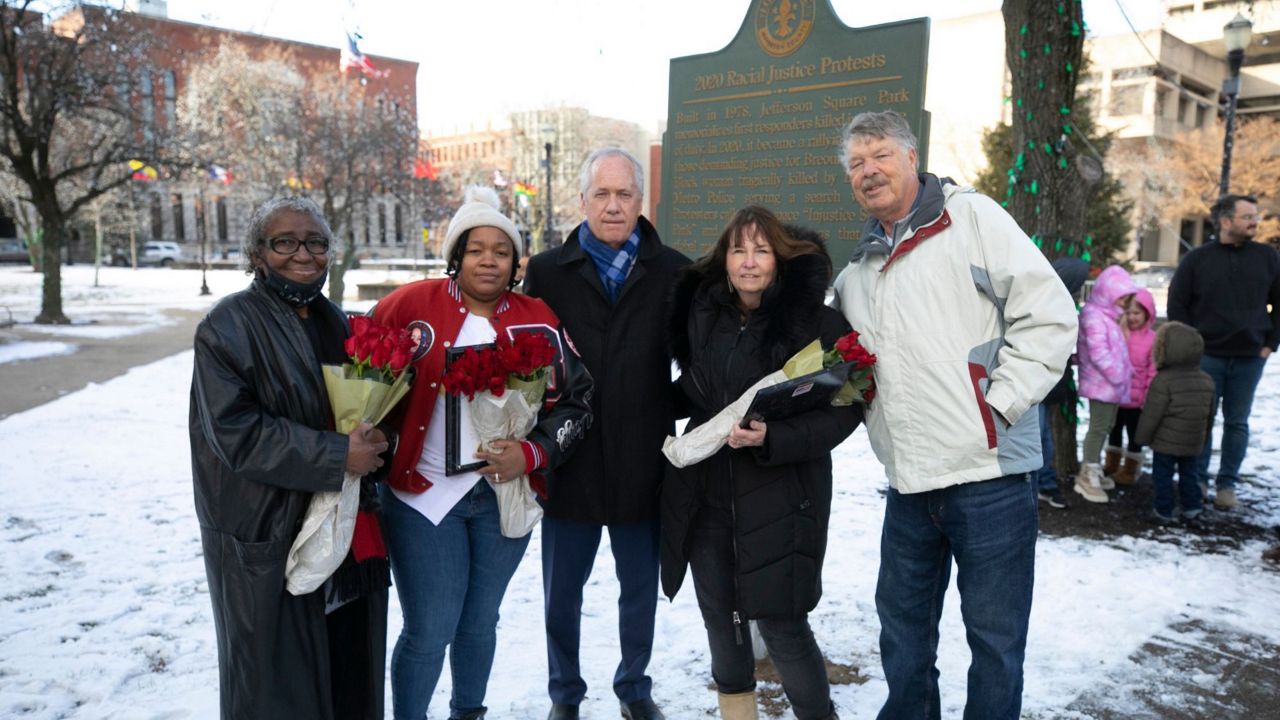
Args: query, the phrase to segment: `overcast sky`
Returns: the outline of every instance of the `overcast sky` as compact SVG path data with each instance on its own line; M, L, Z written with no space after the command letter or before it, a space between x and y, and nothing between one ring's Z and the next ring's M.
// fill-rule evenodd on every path
M422 128L441 131L476 129L510 111L552 104L582 105L599 115L633 120L654 131L666 114L669 58L721 50L737 32L751 3L745 0L169 0L169 17L336 47L342 42L344 27L358 27L364 38L359 46L366 54L394 56L419 62L419 123ZM831 0L844 23L855 27L924 16L944 18L1000 9L1000 0ZM1156 0L1084 0L1085 20L1093 34L1106 35L1130 31L1117 7L1123 6L1139 30L1159 25L1162 4Z

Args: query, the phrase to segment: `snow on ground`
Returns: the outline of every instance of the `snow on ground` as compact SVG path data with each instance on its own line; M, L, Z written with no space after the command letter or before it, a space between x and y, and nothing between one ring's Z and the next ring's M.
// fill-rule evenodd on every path
M77 346L73 344L60 342L22 342L0 343L0 364L52 356L69 354L75 352ZM0 334L1 340L5 334Z
M0 421L0 649L0 715L45 718L216 718L217 712L216 648L192 499L186 421L192 354L185 352ZM1280 572L1261 571L1260 542L1218 556L1187 552L1180 544L1140 537L1102 541L1041 537L1027 662L1024 716L1056 718L1077 695L1110 686L1122 690L1139 646L1171 624L1199 618L1280 644ZM823 600L811 618L820 643L831 660L857 666L867 682L832 688L843 717L872 717L886 694L878 656L874 595L884 481L861 429L835 451L837 482ZM487 701L495 718L542 718L547 711L539 543L536 535L503 603L498 652ZM674 602L659 604L652 670L655 699L673 720L711 716L714 707L705 637L689 583ZM584 717L617 717L610 682L616 663L616 586L606 539L585 595L582 665L589 685ZM70 283L69 312L131 313L148 306L197 307L209 301L186 296L187 288L198 288L198 271L149 270L121 278L100 296ZM1273 475L1280 457L1280 364L1270 362L1254 410L1254 434L1245 470L1263 478L1242 490L1242 501L1279 489ZM944 717L960 717L968 658L954 583L944 609L939 659ZM0 304L37 293L0 268ZM210 273L216 296L244 286L243 274ZM449 681L446 671L433 700L432 718L446 718ZM389 632L399 634L399 609L393 595Z

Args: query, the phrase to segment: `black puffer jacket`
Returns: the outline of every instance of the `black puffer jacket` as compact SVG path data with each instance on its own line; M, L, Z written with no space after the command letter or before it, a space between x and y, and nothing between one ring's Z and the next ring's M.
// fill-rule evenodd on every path
M704 462L680 470L669 466L662 490L662 579L665 595L673 598L683 581L688 561L691 523L702 504L734 508L737 609L747 617L795 617L809 612L819 601L832 493L831 450L854 430L862 418L861 405L841 408L831 407L769 424L764 447L734 450L726 447ZM679 383L690 413L690 429L707 420L817 337L827 348L850 329L841 315L823 304L829 267L825 256L801 256L781 264L777 280L744 325L723 276L711 280L696 265L682 273L672 311L673 354L682 371ZM807 239L821 240L812 233L802 232Z
M1204 348L1203 337L1193 328L1176 320L1164 324L1157 333L1153 353L1158 372L1150 385L1135 434L1135 442L1152 447L1153 451L1175 456L1194 456L1200 454L1208 437L1216 410L1215 386L1212 377L1199 368Z

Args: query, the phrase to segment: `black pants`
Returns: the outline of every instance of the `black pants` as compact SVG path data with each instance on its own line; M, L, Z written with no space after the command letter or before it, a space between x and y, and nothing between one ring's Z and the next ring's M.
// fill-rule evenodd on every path
M720 693L731 694L747 692L755 688L754 657L746 618L741 618L741 625L735 625L733 614L738 605L735 595L732 519L730 511L703 507L695 517L690 550L690 564L697 598L707 632L712 662L713 678ZM805 614L798 617L759 618L756 622L795 714L801 720L821 720L831 717L834 711L822 653L818 647Z
M1122 430L1130 440L1126 448L1130 452L1136 453L1142 451L1142 446L1133 441L1142 408L1130 408L1120 407L1117 411L1116 419L1112 427L1109 438L1109 445L1116 447L1122 447Z

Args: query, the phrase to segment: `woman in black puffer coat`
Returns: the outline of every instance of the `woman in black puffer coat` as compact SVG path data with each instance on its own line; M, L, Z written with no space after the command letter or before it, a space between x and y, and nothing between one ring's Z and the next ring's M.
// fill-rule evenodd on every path
M669 466L662 492L662 579L665 594L673 598L683 581L686 566L692 567L695 590L707 630L722 718L755 718L754 661L746 620L755 619L798 719L835 718L822 657L806 618L821 597L821 575L832 497L831 450L854 430L862 418L861 406L830 407L785 419L732 430L726 446L709 459L681 470ZM736 213L711 253L686 269L677 283L671 331L673 354L682 371L678 384L690 416L689 429L703 423L817 337L827 348L850 329L841 314L823 305L832 263L818 234L782 225L770 211L753 205Z

